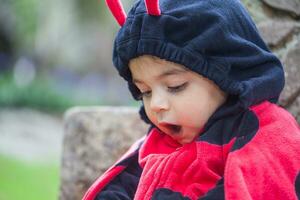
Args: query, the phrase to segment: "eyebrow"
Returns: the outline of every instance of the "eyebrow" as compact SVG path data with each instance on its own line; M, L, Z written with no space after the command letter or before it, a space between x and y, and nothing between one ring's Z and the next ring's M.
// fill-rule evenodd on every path
M184 69L173 69L167 70L163 72L156 77L156 79L160 79L167 76L181 74L186 72L189 70L182 68ZM138 79L133 78L133 82L136 83L142 83L144 82Z

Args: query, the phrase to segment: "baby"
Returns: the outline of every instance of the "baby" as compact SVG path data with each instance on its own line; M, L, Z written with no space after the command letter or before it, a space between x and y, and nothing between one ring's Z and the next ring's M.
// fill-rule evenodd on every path
M158 0L137 0L126 17L119 1L106 1L121 27L115 39L113 61L120 75L125 79L134 98L143 102L140 111L141 118L150 125L149 131L144 138L136 142L120 160L97 179L87 192L83 199L88 200L119 200L140 199L153 200L236 199L275 199L279 200L300 199L300 129L294 118L284 109L275 104L284 85L284 75L281 63L269 50L261 38L250 16L238 0Z
M187 69L182 65L167 61L153 56L143 55L130 61L129 66L132 76L133 83L137 86L141 94L141 98L143 102L147 116L152 123L164 133L168 135L180 144L186 144L191 142L201 133L203 128L207 121L217 108L225 102L226 98L226 94L212 81L198 74Z

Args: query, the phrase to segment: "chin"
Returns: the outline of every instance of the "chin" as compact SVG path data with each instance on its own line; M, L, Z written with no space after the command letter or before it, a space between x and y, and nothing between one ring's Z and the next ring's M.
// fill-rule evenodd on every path
M182 145L183 145L193 142L193 140L191 139L183 139L179 140L175 140Z

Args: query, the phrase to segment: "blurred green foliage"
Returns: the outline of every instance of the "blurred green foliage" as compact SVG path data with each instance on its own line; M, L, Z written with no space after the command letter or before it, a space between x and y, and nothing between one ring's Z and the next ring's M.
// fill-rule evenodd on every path
M81 22L88 21L86 22L96 21L100 24L99 25L106 21L108 18L109 17L105 14L109 12L106 10L105 0L99 0L101 1L95 0L89 1L88 4L86 0L76 0L76 6L77 10L78 18Z
M12 0L8 2L10 2L10 6L15 17L15 37L16 47L22 49L26 52L33 48L35 38L38 26L39 20L41 20L41 7L47 7L47 1L29 0ZM105 0L101 1L95 0L90 1L80 0L76 0L74 3L76 7L75 11L77 15L77 19L82 23L86 22L91 23L92 21L96 21L100 24L100 23L104 23L109 19L107 15L108 11L105 4Z
M56 92L51 88L49 83L47 79L41 77L36 79L26 86L20 87L15 83L12 73L8 73L0 75L0 106L17 107L29 107L47 111L56 112L62 112L68 108L73 106L79 102L75 102L70 98L61 95Z
M0 200L18 200L22 199L29 200L54 200L58 199L59 183L59 164L57 163L48 164L30 163L13 159L13 158L0 155Z
M16 38L15 37L17 44L14 45L16 45L20 48L25 48L30 49L32 48L35 35L37 27L38 17L38 2L40 1L34 0L12 0L11 2L12 10L15 16Z

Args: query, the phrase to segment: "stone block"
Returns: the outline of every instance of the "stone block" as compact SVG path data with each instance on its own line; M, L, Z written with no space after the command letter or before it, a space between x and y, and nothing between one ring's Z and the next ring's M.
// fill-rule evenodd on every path
M77 107L68 111L65 116L64 120L65 128L64 126L65 132L63 144L63 154L61 167L60 196L60 200L80 200L88 188L93 182L98 177L118 159L135 141L147 133L148 127L140 118L138 114L138 109L123 107L90 107L86 108L82 107Z

